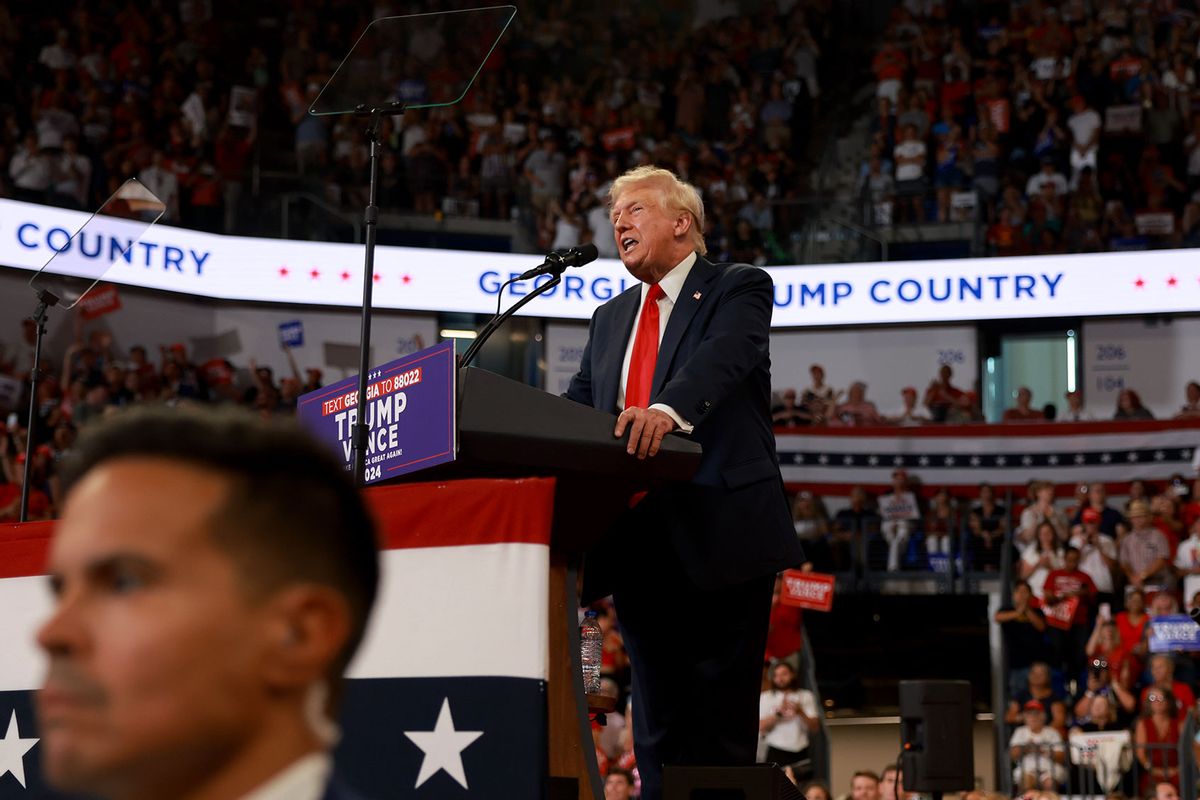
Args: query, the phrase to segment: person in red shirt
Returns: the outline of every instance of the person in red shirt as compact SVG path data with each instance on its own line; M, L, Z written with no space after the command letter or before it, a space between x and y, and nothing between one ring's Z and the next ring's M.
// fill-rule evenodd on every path
M1057 610L1060 616L1069 613L1068 628L1050 626L1047 631L1055 656L1056 663L1066 667L1068 678L1082 677L1086 647L1089 636L1090 611L1097 593L1096 586L1088 574L1079 569L1080 555L1078 548L1068 547L1064 553L1064 567L1049 572L1045 580L1043 591L1043 611L1047 618L1054 616Z
M938 378L931 382L924 395L924 404L930 411L934 422L944 422L950 409L958 403L964 392L951 384L952 368L947 364L943 364L939 369Z
M1175 711L1173 716L1178 719L1182 719L1195 704L1195 697L1193 692L1187 684L1175 679L1175 666L1172 656L1166 653L1157 653L1150 657L1149 668L1152 680L1152 684L1143 689L1140 696L1140 708L1145 709L1148 695L1151 691L1168 689L1175 699Z
M1040 410L1031 408L1032 392L1028 387L1022 387L1018 390L1015 406L1004 411L1002 418L1002 422L1016 422L1043 421L1046 415Z
M18 522L20 518L21 489L23 484L25 457L24 453L18 453L6 470L12 478L8 482L0 483L0 522ZM36 486L36 469L30 487L27 519L31 521L50 520L54 511L49 496Z
M797 607L785 605L780 602L782 590L782 577L777 577L773 593L764 663L788 659L802 649L803 642L802 611Z
M893 41L888 39L872 61L872 69L878 82L876 96L881 97L886 97L895 108L900 88L909 64L907 54Z

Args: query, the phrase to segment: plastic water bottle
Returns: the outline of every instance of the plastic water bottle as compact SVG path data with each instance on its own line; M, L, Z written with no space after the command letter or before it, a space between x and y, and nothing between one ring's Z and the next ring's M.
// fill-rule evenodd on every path
M603 650L603 633L599 625L597 612L588 610L580 627L581 659L584 690L586 694L599 694L601 685L600 678Z

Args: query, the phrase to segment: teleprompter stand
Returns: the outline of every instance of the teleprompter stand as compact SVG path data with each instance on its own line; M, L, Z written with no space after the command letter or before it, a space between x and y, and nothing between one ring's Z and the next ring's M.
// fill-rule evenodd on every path
M41 365L41 347L46 330L47 310L55 305L69 310L80 302L103 277L118 258L128 259L133 247L150 227L161 218L166 209L165 204L135 178L130 178L115 191L29 281L38 303L31 317L35 324L34 358L30 374L30 399L23 469L19 521L27 522L38 405L37 394ZM78 239L85 231L107 237L118 245L108 248L107 257L85 255Z
M350 114L368 119L366 135L369 152L369 196L364 215L365 242L358 395L363 406L369 381L371 325L374 283L382 278L375 271L375 251L378 225L377 186L381 152L380 125L384 116L397 116L417 109L435 109L457 104L465 96L516 13L515 6L498 6L381 18L368 25L310 107L309 113L318 116ZM353 477L356 485L363 486L369 429L364 415L358 415L353 430Z

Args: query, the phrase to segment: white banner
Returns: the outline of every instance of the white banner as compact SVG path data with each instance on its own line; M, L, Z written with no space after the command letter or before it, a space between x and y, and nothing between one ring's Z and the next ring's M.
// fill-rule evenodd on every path
M978 372L976 361L976 331L970 326L927 326L902 329L829 330L776 332L771 335L772 385L777 391L795 387L800 394L810 383L809 367L813 364L823 365L827 385L844 392L852 381L862 379L868 383L867 399L875 403L881 415L898 415L903 409L900 390L910 386L918 390L918 400L943 365L951 365L953 372L952 383L966 390L974 387Z
M550 322L546 325L545 336L545 358L546 362L545 385L546 390L552 393L561 395L567 391L571 379L578 370L582 359L583 350L587 342L588 330L587 325Z
M1135 390L1146 407L1158 418L1170 418L1179 412L1186 401L1185 388L1187 382L1200 378L1200 348L1195 347L1200 338L1200 319L1192 317L1169 320L1143 320L1139 319L1084 321L1082 342L1084 381L1083 388L1089 410L1100 419L1112 418L1120 392L1127 388Z
M1190 249L1147 252L778 267L768 268L775 282L774 327L794 327L963 321L987 319L1158 314L1194 311L1200 298L1200 265ZM361 301L362 245L221 236L157 225L134 245L127 260L118 255L106 281L226 300L357 307ZM376 253L374 304L382 308L491 314L500 284L539 262L536 256L380 246ZM57 249L72 248L77 261L107 261L128 245L101 220L92 223L79 241L70 242L70 235L86 221L87 214L0 199L0 263L23 269L39 269ZM521 312L534 317L588 319L595 307L634 283L618 260L602 260L577 270L570 270L559 287L527 305ZM528 294L535 282L522 280L504 292L510 302Z

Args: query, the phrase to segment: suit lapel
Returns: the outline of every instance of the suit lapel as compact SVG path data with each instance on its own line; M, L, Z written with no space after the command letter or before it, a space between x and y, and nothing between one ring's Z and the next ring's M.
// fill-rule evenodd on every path
M641 301L640 283L616 298L613 302L612 329L607 333L602 351L603 355L601 361L596 365L597 409L611 412L616 409L623 361L630 337L633 335L633 326Z
M652 384L651 399L661 391L670 367L683 336L696 312L704 301L708 285L716 275L716 268L704 258L698 256L679 294L669 319L659 347Z

